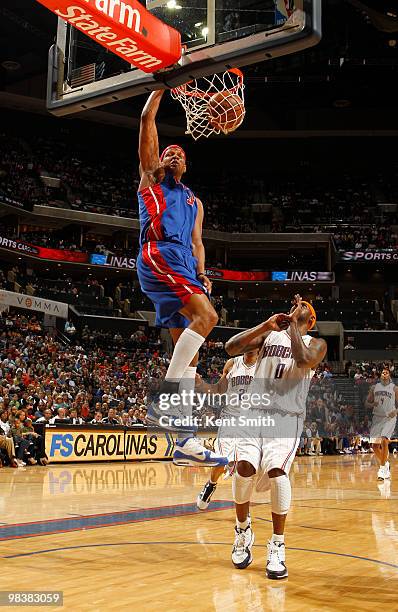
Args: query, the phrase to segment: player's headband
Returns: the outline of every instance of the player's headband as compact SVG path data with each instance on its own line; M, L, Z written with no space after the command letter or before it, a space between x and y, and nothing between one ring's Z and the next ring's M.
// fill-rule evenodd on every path
M170 149L175 148L179 149L182 153L184 157L185 162L186 160L186 155L184 150L179 145L173 144L168 146L163 150L163 151L160 157L160 161L163 161L164 158L167 153Z
M315 326L316 322L316 314L315 310L312 305L308 302L306 301L302 301L302 304L305 304L308 308L310 310L311 314L314 318L309 329L310 331Z

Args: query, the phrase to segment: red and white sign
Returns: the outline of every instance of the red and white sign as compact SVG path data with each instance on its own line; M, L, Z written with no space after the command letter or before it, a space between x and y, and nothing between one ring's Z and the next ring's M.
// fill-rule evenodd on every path
M136 0L37 0L43 5L65 21L113 53L145 72L151 73L175 64L181 58L181 37L179 32L156 17L147 10Z
M244 282L253 281L270 281L271 277L270 272L266 271L238 271L214 268L209 268L205 271L207 276L213 280L223 280Z
M16 251L33 257L50 260L59 261L64 261L76 263L86 263L90 260L88 254L84 252L50 248L34 245L15 239L11 239L1 236L0 237L0 248Z

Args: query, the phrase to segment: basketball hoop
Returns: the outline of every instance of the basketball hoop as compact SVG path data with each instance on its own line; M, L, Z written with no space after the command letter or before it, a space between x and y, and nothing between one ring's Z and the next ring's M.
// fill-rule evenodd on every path
M222 74L216 74L210 77L201 77L171 90L171 96L180 102L186 114L187 122L186 133L191 135L196 140L202 136L208 137L212 134L229 133L238 128L243 121L245 115L243 74L237 67L226 71Z

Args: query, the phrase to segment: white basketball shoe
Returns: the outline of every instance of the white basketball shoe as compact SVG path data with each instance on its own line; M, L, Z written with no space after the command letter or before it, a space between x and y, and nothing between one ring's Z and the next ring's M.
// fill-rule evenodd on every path
M203 487L197 498L197 506L199 510L206 510L210 504L211 498L217 487L217 483L212 483L209 479Z
M244 569L249 566L252 561L252 554L251 550L255 539L254 534L251 528L251 522L245 529L241 529L235 526L235 539L231 557L234 566L238 569Z
M173 455L173 464L180 466L197 466L209 467L224 466L228 464L228 458L217 455L216 453L204 447L197 437L190 437L183 440L177 440L175 444L175 449Z
M282 542L275 542L272 540L267 544L268 551L266 567L266 573L268 578L275 580L283 579L288 577L288 572L285 561L285 544Z
M385 477L385 466L382 466L380 465L377 475L377 480L380 481L384 481Z

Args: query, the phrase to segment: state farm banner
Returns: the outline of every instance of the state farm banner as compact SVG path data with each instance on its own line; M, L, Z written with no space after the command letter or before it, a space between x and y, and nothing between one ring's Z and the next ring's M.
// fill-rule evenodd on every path
M11 239L0 235L0 248L19 252L19 253L28 255L42 259L57 261L63 261L79 263L86 263L89 261L89 257L87 253L62 249L57 249L33 245L17 239Z
M40 3L87 36L124 60L145 72L150 73L167 67L177 63L181 56L181 34L175 29L159 19L145 8L138 0L38 0Z
M398 263L398 249L379 250L375 249L376 250L362 251L338 251L338 261L342 262L359 263L373 262L380 263L378 262L391 263Z
M4 290L0 290L0 305L10 306L29 310L42 312L46 314L66 319L68 319L68 304L35 296L31 296Z

